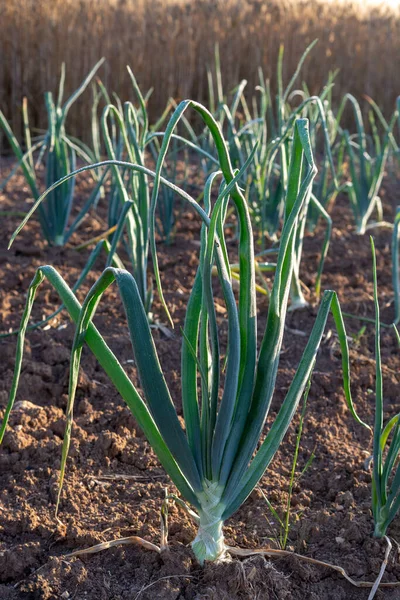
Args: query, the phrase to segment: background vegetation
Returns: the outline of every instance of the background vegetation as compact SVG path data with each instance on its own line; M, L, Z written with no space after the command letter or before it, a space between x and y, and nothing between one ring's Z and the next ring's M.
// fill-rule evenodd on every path
M53 0L8 0L0 5L2 32L0 40L0 106L16 134L20 136L22 128L20 108L23 96L28 96L32 127L42 126L46 119L42 90L55 90L59 79L61 62L66 61L66 93L76 89L86 74L102 55L108 60L101 70L101 77L109 90L116 90L122 99L131 95L131 84L125 66L129 63L143 91L155 86L149 108L152 115L159 115L171 95L177 100L190 97L202 102L207 96L207 82L206 65L213 66L215 44L219 42L224 85L227 91L245 77L249 81L248 92L252 93L258 82L257 68L262 65L266 76L274 76L280 43L285 44L284 78L293 72L303 49L315 38L319 38L318 48L304 65L302 75L313 93L317 93L325 82L328 69L340 69L335 85L334 100L349 92L360 99L366 93L375 99L385 114L391 114L396 96L397 66L400 62L400 11L386 4L378 4L357 0L352 2L311 0ZM92 99L88 93L71 112L70 132L88 139L90 123L86 116Z

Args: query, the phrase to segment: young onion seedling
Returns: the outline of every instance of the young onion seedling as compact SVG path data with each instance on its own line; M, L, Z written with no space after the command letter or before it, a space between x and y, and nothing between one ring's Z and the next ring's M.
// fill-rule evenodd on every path
M373 258L374 299L375 307L375 349L376 371L376 401L373 446L372 500L372 509L375 526L374 534L377 538L385 536L388 527L400 509L400 465L399 461L400 451L400 412L391 418L384 426L383 421L383 385L380 340L379 302L378 297L376 262L375 248L372 236L371 243ZM393 326L400 346L400 337L395 325Z

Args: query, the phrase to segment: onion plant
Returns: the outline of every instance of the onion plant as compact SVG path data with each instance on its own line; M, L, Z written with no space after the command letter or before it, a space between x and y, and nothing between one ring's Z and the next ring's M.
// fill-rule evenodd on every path
M43 198L48 198L74 180L77 174L89 169L93 172L101 169L95 188L66 235L65 240L69 239L72 232L91 206L96 203L104 183L110 171L112 176L110 190L107 196L108 206L108 226L109 240L103 240L98 243L89 260L91 269L104 247L107 253L106 267L112 265L120 267L124 266L116 251L121 241L130 260L130 269L136 281L146 312L150 313L152 298L152 286L148 286L149 280L147 267L148 263L150 227L150 190L148 176L151 172L145 166L147 150L157 159L164 133L157 130L167 118L170 108L170 103L154 126L150 128L147 110L147 101L151 91L143 95L131 70L127 68L139 106L137 107L130 101L123 103L114 93L115 105L110 102L111 98L101 81L97 81L100 92L95 91L92 115L92 125L94 150L88 168L75 169L49 185L45 195L35 203L17 230L21 229L36 209L41 210ZM183 145L185 149L190 148L218 164L217 160L192 142L173 133L173 139ZM102 143L110 160L93 163L92 159L101 154ZM97 116L100 95L107 103L103 110L99 124ZM139 169L133 170L128 166L135 163ZM173 211L169 189L170 213ZM87 276L89 262L83 272ZM84 281L81 276L79 285ZM168 220L172 220L171 213Z
M400 158L400 149L395 137L391 128L388 122L385 118L380 108L376 102L372 98L365 94L365 98L372 108L373 110L373 114L375 114L378 120L385 131L389 131L390 146L393 153L395 157ZM395 119L397 114L397 120L400 125L399 117L400 119L400 96L396 99L395 114ZM375 125L372 126L375 128Z
M315 204L311 202L307 214L307 229L313 232L322 213L330 228L331 220L329 216L325 216L324 211L328 214L339 192L344 190L345 186L338 183L341 178L344 164L344 141L338 132L332 101L332 93L338 70L330 73L326 84L318 96L323 104L325 123L320 118L317 105L309 104L306 116L310 119L310 135L314 156L319 157L318 166L319 172L313 183L312 197L318 201L322 207L323 211L315 209ZM294 95L299 94L303 101L311 96L305 82L302 83L303 90L295 90L290 97L292 101ZM336 170L332 173L331 156ZM330 157L329 150L332 152Z
M107 154L111 161L135 163L143 168L139 171L133 171L128 167L122 167L116 163L111 164L112 182L108 206L108 228L117 227L112 237L106 266L112 265L119 240L123 239L125 248L130 259L132 273L140 292L146 311L150 311L152 296L152 286L148 287L148 275L147 268L149 249L150 221L150 189L148 176L145 171L146 157L147 151L156 161L160 150L160 141L164 136L164 132L158 131L167 117L171 107L170 102L160 118L154 126L150 127L147 105L149 94L143 95L131 69L127 67L134 91L139 104L137 108L130 100L122 105L118 98L116 105L109 103L105 106L101 119L101 131ZM160 216L165 234L172 235L174 205L170 188L165 188L161 194L162 198ZM173 141L181 144L186 152L189 147L204 156L206 152L192 142L174 134ZM175 146L172 157L175 164L178 151ZM171 168L163 166L163 175L168 174ZM211 161L217 162L215 158L208 156ZM122 234L127 231L127 240Z
M284 217L285 205L285 198L289 182L288 175L293 148L292 137L298 113L310 103L316 103L323 121L324 115L322 105L318 97L310 97L299 108L294 111L280 137L266 144L265 150L264 165L259 172L263 171L263 193L267 201L261 208L261 220L256 220L255 228L262 227L259 231L262 238L264 233L265 219L269 222L269 232L274 231L274 239L278 230L279 224ZM292 309L303 307L307 304L303 295L300 278L300 267L302 259L303 243L307 218L310 206L314 207L318 214L324 218L327 224L326 231L322 245L315 285L316 295L320 295L321 278L325 259L328 251L332 227L332 220L313 192L313 181L309 185L303 206L296 224L296 235L293 274L293 279L290 294ZM282 150L283 145L285 149L280 161L285 160L284 166L276 161L278 155ZM256 211L260 208L255 206L256 200L250 204L252 217ZM334 175L333 159L328 145L327 151ZM258 141L254 135L254 143Z
M378 196L383 176L392 136L392 131L398 115L396 109L386 129L382 139L376 126L373 111L369 113L372 132L372 136L367 136L365 129L361 108L357 100L350 94L345 94L337 114L337 124L338 128L346 104L350 103L354 113L357 135L350 135L346 129L343 133L349 161L350 179L346 188L349 195L350 203L354 216L358 233L362 235L366 231L368 223L375 210L377 214L378 222L382 220L382 204Z
M215 56L215 78L208 69L209 101L211 111L225 133L233 165L241 168L257 141L257 150L242 183L249 206L253 224L263 250L266 235L276 240L284 215L284 202L288 181L287 177L290 161L293 127L297 116L309 117L311 139L317 151L317 140L323 139L323 169L317 186L311 185L298 224L296 247L296 261L291 289L292 309L307 306L302 290L299 272L302 256L304 231L307 217L311 212L315 223L320 215L326 222L326 231L321 250L315 285L316 295L320 296L321 278L325 259L328 251L332 225L332 221L324 206L337 194L338 188L331 147L338 131L333 127L334 121L331 108L331 92L335 74L331 75L320 96L311 96L293 88L308 55L315 45L315 40L305 51L301 57L295 71L285 88L283 82L283 65L284 47L280 48L277 69L278 88L276 98L272 98L269 80L265 79L261 69L259 71L259 84L256 89L259 94L259 99L254 98L249 107L245 96L246 80L241 81L232 93L233 97L229 104L223 90L221 68L218 47ZM189 122L183 118L183 122L192 139L210 154L212 138L207 127L198 138ZM295 109L291 105L291 100L300 94L302 101ZM205 174L213 166L209 161L203 161ZM325 110L326 104L329 116L327 121Z
M158 225L157 229L160 237L166 244L170 244L173 240L175 235L177 222L182 207L182 203L177 204L179 199L176 195L173 190L164 185L160 190L157 208L157 221ZM180 185L182 189L186 190L188 186L189 166L189 155L188 151L178 139L173 139L171 146L171 150L168 156L168 161L164 165L163 174L166 179ZM150 146L150 151L156 162L159 149L153 142ZM179 170L179 158L182 157L182 171Z
M285 217L263 338L257 354L257 321L253 235L248 205L238 184L252 159L252 155L239 171L233 170L227 145L213 116L201 104L188 100L180 103L167 125L154 174L140 164L124 163L125 168L154 177L151 202L150 243L159 295L169 315L163 296L155 242L155 214L160 185L167 185L194 208L202 220L201 244L198 269L188 302L183 330L181 357L181 380L184 429L181 424L160 365L139 288L133 276L125 270L108 267L89 292L81 306L64 281L51 266L38 268L29 290L17 345L17 358L9 402L0 432L2 438L18 387L25 331L38 286L46 278L60 295L76 326L71 358L66 433L63 444L60 483L61 492L73 422L73 412L82 348L86 342L128 405L156 454L185 501L194 507L191 513L198 524L198 533L191 546L199 562L222 559L226 551L222 525L244 502L265 472L287 431L310 376L330 310L334 318L341 346L345 397L351 413L362 424L354 409L350 391L348 346L341 311L336 294L332 291L325 292L303 355L286 395L265 437L263 431L274 394L293 270L297 222L316 171L311 150L307 119L296 120L285 204ZM204 185L204 209L186 192L161 177L162 167L175 127L190 106L202 118L213 136L221 170L211 174ZM142 397L92 322L95 311L105 290L116 282L125 310L137 369L143 393ZM238 249L240 281L238 300L235 296L224 233L224 223L230 201L235 209L239 223ZM220 343L212 275L214 263L227 312L228 341L225 358ZM212 188L218 177L222 178L216 202L212 205Z
M257 140L258 146L254 161L250 165L245 184L245 194L251 208L251 214L255 228L259 231L262 237L266 232L271 236L275 235L280 225L280 220L284 215L283 207L286 189L288 160L287 147L289 143L288 131L292 128L295 118L301 115L307 105L311 105L316 98L309 98L294 110L289 103L289 97L306 57L315 45L316 40L305 51L300 59L296 69L287 86L283 87L283 59L284 47L280 48L277 67L277 80L278 88L276 98L272 98L269 80L265 78L261 69L259 69L259 84L256 89L259 98L254 97L249 107L244 93L247 81L243 80L237 87L230 106L219 92L219 124L224 127L234 165L239 166L243 164ZM321 111L321 105L318 105L317 112Z
M303 241L307 217L312 207L315 214L322 217L327 224L325 237L322 246L315 287L318 297L320 293L320 285L324 262L328 250L332 226L332 221L323 205L315 192L324 190L327 194L338 187L331 149L332 127L328 128L325 107L326 101L330 107L331 78L319 96L311 96L300 90L292 91L305 59L316 43L314 41L303 54L292 77L285 88L283 84L283 46L280 50L277 68L278 92L274 103L272 99L269 81L265 80L261 70L258 91L260 95L259 102L252 102L252 116L244 96L245 81L239 85L230 108L223 104L228 126L228 139L231 155L236 159L235 164L241 167L255 143L259 144L245 181L245 195L249 203L252 220L262 245L266 234L275 239L280 228L285 210L284 203L288 185L288 175L291 157L293 130L297 116L309 117L311 142L318 154L320 149L320 137L323 142L323 154L324 160L321 186L317 190L313 189L314 183L310 184L302 210L298 220L293 280L290 293L292 308L300 308L307 304L303 295L299 273L302 257ZM299 95L302 102L294 109L289 102ZM330 174L331 186L326 190L328 178ZM333 121L329 110L330 119L329 124Z
M392 255L392 279L394 294L395 318L394 323L397 324L400 322L400 265L399 256L400 234L400 207L397 208L393 226L391 249Z
M373 449L372 496L372 509L375 526L374 534L377 538L385 536L388 527L400 509L400 465L399 461L400 451L400 413L396 414L384 426L383 419L383 385L380 340L379 302L378 297L376 260L374 243L371 237L373 260L374 298L375 310L375 349L376 371L376 398ZM394 328L400 347L400 336L394 324Z
M76 166L76 155L82 158L87 162L92 162L92 157L87 151L83 144L67 135L65 128L65 122L70 108L87 87L104 59L100 59L76 91L62 104L63 100L65 76L65 68L63 64L56 103L51 92L45 92L45 101L48 119L48 130L33 143L29 124L27 102L25 98L22 113L24 125L26 151L24 152L3 113L0 110L0 124L18 161L17 167L21 167L34 201L40 197L37 168L44 158L45 164L45 180L47 188L52 184L75 170ZM41 203L39 207L39 218L43 234L50 245L63 246L74 232L86 214L91 202L87 203L70 225L69 220L73 202L75 178L70 178L48 195L45 203ZM34 159L35 151L39 151L39 157L36 165ZM93 194L99 193L97 188Z
M150 195L148 177L142 172L134 172L126 169L121 172L118 166L111 166L113 182L109 207L109 227L117 226L117 231L113 234L111 250L107 262L107 267L111 263L117 244L125 228L127 232L128 240L125 246L128 252L132 268L132 272L138 287L142 301L148 312L151 301L151 292L148 288L147 273ZM149 130L148 116L145 99L132 72L128 67L129 73L135 93L139 102L139 110L130 102L125 102L123 106L119 105L108 104L104 109L101 120L101 126L107 153L110 160L121 160L126 156L129 161L144 167L145 161L145 151ZM108 123L109 115L113 116L111 132ZM115 128L118 133L117 143L115 139Z
M227 103L227 95L225 91L224 92L219 46L217 42L214 48L214 68L212 69L207 64L207 78L208 108L223 132L226 121ZM208 127L203 125L199 133L196 133L196 129L184 114L181 119L181 127L183 132L193 144L202 149L201 165L204 177L207 177L215 167L214 150L213 138ZM234 91L235 95L229 111L235 115L238 105L237 99L241 94L247 81L241 81ZM229 128L226 136L230 147ZM172 98L171 102L175 109L178 107ZM232 148L230 148L232 157Z

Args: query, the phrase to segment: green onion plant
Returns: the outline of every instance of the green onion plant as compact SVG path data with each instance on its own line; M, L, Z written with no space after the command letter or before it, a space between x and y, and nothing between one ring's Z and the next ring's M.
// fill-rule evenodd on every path
M132 274L137 284L146 312L150 311L152 299L152 286L148 287L149 280L147 267L148 263L150 227L150 194L149 179L146 173L146 152L156 161L160 150L160 141L164 136L164 132L157 130L162 126L170 111L171 103L167 104L166 108L158 121L151 128L147 108L147 101L151 92L143 95L131 69L127 67L134 91L139 104L138 108L131 102L121 103L117 97L117 104L108 103L104 108L101 119L101 130L112 173L112 181L108 206L108 228L117 227L111 238L106 267L114 263L122 265L120 258L116 254L117 246L121 238L130 260ZM174 192L169 188L164 186L160 194L159 221L166 238L170 241L174 225ZM167 165L163 164L162 175L173 175L176 181L176 161L179 150L178 143L187 154L188 148L203 155L208 154L195 144L173 133L173 142L174 146L171 158ZM141 170L132 171L129 166L121 167L123 161L141 166ZM108 100L106 91L103 86L103 94ZM216 163L216 159L209 157Z
M143 171L121 170L115 164L111 166L112 176L112 182L108 212L108 224L109 228L116 226L116 230L111 239L111 246L107 262L107 266L111 265L119 241L126 229L127 239L125 246L129 256L133 275L137 284L142 301L148 312L151 302L151 288L148 290L147 264L148 256L150 195L148 177ZM149 124L145 98L142 93L129 66L128 71L136 95L139 102L139 110L130 102L112 104L107 104L103 111L101 119L101 128L108 157L112 161L127 159L130 163L135 163L142 167L145 167L145 147L148 142Z
M364 97L370 105L373 111L384 130L388 132L390 142L389 149L389 153L388 158L392 154L395 159L400 160L400 149L393 132L394 128L391 130L390 125L385 118L380 108L376 102L372 98L366 95ZM400 96L396 99L395 112L395 121L397 115L397 122L400 123L399 119L400 113ZM373 124L373 130L377 127Z
M182 202L179 202L179 198L172 189L166 186L161 186L157 207L157 230L160 237L167 245L171 244L175 236L177 223L182 207ZM173 139L171 143L171 150L168 155L168 161L165 162L162 173L165 178L179 186L184 190L188 189L189 167L189 153L187 147L183 147L182 143L177 139ZM153 142L149 147L151 153L156 163L159 149ZM179 164L182 164L182 172L179 172Z
M400 207L397 208L393 226L391 249L392 257L392 279L394 294L394 298L395 316L394 323L397 324L400 322L400 265L399 256L400 234Z
M170 110L170 102L155 126L150 127L147 109L147 102L150 92L144 97L130 68L127 67L134 91L138 101L138 108L130 101L123 103L114 94L115 104L110 103L111 98L101 81L97 81L101 92L94 92L94 101L92 115L92 126L94 150L92 160L101 154L101 149L103 144L109 160L92 163L85 167L71 171L49 186L45 195L38 199L18 229L22 228L37 207L41 211L43 198L51 198L58 189L62 189L75 179L76 175L89 169L93 172L101 169L95 188L65 237L65 242L75 229L75 225L87 212L92 205L96 205L107 178L111 171L111 183L110 190L106 197L108 204L108 231L111 231L110 238L99 242L90 257L90 269L99 256L101 249L105 248L107 255L106 267L110 266L125 267L116 251L121 240L130 262L130 269L136 281L145 308L149 315L152 301L152 286L149 287L148 264L150 221L150 190L148 176L151 171L145 166L147 150L156 158L160 148L159 140L163 138L164 133L157 130L163 124ZM173 140L182 144L185 152L189 147L203 156L207 153L190 141L173 133ZM96 117L101 95L106 102L99 124ZM171 228L173 208L171 204L171 189L169 189L169 219ZM210 155L208 158L218 164L217 160ZM129 167L134 163L138 168L133 170ZM89 268L85 268L83 273L87 274Z
M371 242L373 258L374 298L375 310L375 349L376 371L376 398L373 449L372 496L372 511L375 525L374 534L377 538L385 536L388 527L395 517L400 508L400 413L396 414L384 426L383 419L383 385L380 343L380 332L379 309L376 262L375 249L372 237ZM394 324L394 328L400 347L400 339L398 331Z
M87 87L104 60L100 59L76 91L62 105L63 99L65 76L65 68L63 64L56 103L51 92L45 92L45 101L48 119L48 128L45 134L41 136L33 143L29 123L27 101L24 99L22 112L24 127L24 132L26 151L23 150L3 113L0 110L0 126L3 130L14 154L17 159L17 167L21 168L34 200L38 199L40 195L37 173L37 167L44 159L45 163L45 182L47 188L52 184L75 170L77 155L86 162L92 162L92 157L85 146L66 134L65 124L68 113L72 105ZM82 221L99 191L97 187L90 199L70 225L69 221L73 202L75 177L69 179L50 193L47 198L45 203L41 203L39 209L39 219L44 237L50 245L62 246L66 243ZM36 164L34 158L35 152L40 152Z
M21 367L25 331L37 289L45 277L59 294L76 326L71 358L66 431L63 444L60 481L61 492L72 429L74 403L83 343L88 345L128 405L159 459L183 498L194 510L199 532L191 545L199 563L221 559L226 553L223 531L223 524L243 503L260 480L283 439L309 380L330 310L334 318L341 346L345 395L348 407L358 422L362 423L355 412L350 391L348 345L337 295L332 290L324 293L313 328L289 389L265 437L263 431L274 394L293 270L297 222L316 171L311 150L307 119L296 120L285 202L285 216L263 338L258 353L253 234L248 206L239 184L253 156L237 171L232 166L227 144L213 115L200 104L189 100L180 103L171 118L164 134L154 173L139 164L127 163L121 167L153 177L150 217L150 243L158 293L171 320L163 295L156 250L155 217L160 185L167 185L194 208L202 220L201 244L198 269L188 302L182 335L181 378L184 429L180 422L159 362L139 288L132 274L122 269L108 267L89 292L81 306L64 281L52 267L45 266L38 269L29 289L17 344L17 358L8 406L0 431L1 442L16 394ZM193 108L209 129L215 143L220 169L209 175L204 188L204 209L186 192L161 177L162 166L175 128L188 108ZM143 396L138 391L92 322L95 312L104 292L113 283L117 284L124 307ZM235 210L239 224L238 243L240 281L238 300L235 296L224 232L224 224L230 202ZM226 356L220 343L212 275L215 264L226 309L228 333ZM212 189L217 180L221 181L216 201L212 203Z
M354 114L357 132L355 135L350 135L346 129L343 133L349 162L350 180L346 187L357 228L358 234L364 234L372 214L376 211L378 223L382 220L382 205L378 195L381 186L392 137L392 131L398 115L396 110L385 130L383 137L378 132L373 111L369 111L369 116L372 134L368 137L365 128L361 108L355 97L350 94L346 94L342 101L337 114L337 127L340 127L340 123L346 104L350 104Z
M259 69L259 84L256 89L260 98L253 98L250 106L245 97L246 80L241 81L229 95L233 97L228 101L223 89L221 67L218 46L215 51L215 75L209 68L207 72L209 88L209 108L225 135L233 167L241 168L257 143L257 149L241 184L249 206L252 223L262 250L265 251L265 240L267 236L276 242L284 216L284 202L287 186L287 175L290 162L293 129L296 118L301 116L310 118L310 132L313 143L323 138L323 168L318 187L310 188L298 225L296 260L291 291L292 309L306 306L299 276L305 226L312 211L314 223L320 215L326 222L326 231L321 250L321 256L317 272L315 287L316 295L320 295L322 270L328 250L332 226L332 221L325 207L338 191L337 181L331 149L336 133L331 105L331 92L335 73L331 75L320 96L312 96L306 91L292 90L307 56L315 45L315 40L304 52L286 88L283 84L283 45L280 49L277 68L278 91L276 98L272 99L270 83ZM213 154L212 137L206 126L198 137L185 115L181 120L192 142L198 145L208 156ZM215 163L207 157L203 157L202 162L205 177L209 174ZM302 100L299 106L293 108L290 101L298 94ZM326 117L325 109L329 109L329 121ZM321 192L323 196L322 200L317 196Z
M314 201L310 203L307 215L307 230L313 232L322 213L329 229L332 225L329 213L339 192L345 189L345 185L339 186L344 164L344 141L338 134L332 101L332 93L334 85L334 81L339 71L329 72L328 81L318 96L323 105L325 121L321 120L317 104L309 104L306 116L310 119L310 135L313 153L316 158L319 172L313 183L312 196ZM312 97L305 82L303 82L302 100ZM318 211L315 207L316 200L323 208ZM332 173L332 158L335 169ZM293 92L292 96L302 90Z
M326 195L334 193L337 188L337 182L331 149L334 139L332 135L332 119L330 105L333 74L319 96L312 96L300 90L292 90L306 58L315 45L316 40L304 52L286 88L283 85L283 45L280 50L277 68L278 90L275 102L272 100L269 81L265 79L260 69L260 82L257 89L260 94L259 102L253 101L253 115L252 117L244 96L244 81L238 88L230 109L223 105L228 125L228 139L231 156L235 159L234 165L242 166L253 146L258 144L254 160L250 165L244 184L244 192L249 204L253 224L263 249L266 234L275 241L285 213L285 200L288 184L288 175L291 159L293 132L296 120L299 116L308 117L310 122L310 137L315 153L320 154L320 142L323 141L323 165L322 180L318 189L314 190L314 181L309 187L303 207L297 223L295 262L293 272L293 280L290 293L292 309L304 307L307 303L302 292L299 270L302 258L303 242L306 224L310 211L314 210L314 220L321 216L326 222L326 232L322 246L315 287L317 296L319 297L323 267L328 250L332 226L332 221L324 206L327 202L326 197L321 202L315 193L323 190ZM301 103L293 109L289 101L300 95ZM328 179L330 175L330 187L326 190Z

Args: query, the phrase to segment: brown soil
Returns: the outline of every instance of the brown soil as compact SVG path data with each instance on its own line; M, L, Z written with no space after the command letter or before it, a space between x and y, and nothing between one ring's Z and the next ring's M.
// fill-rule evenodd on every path
M171 506L169 518L170 551L160 555L136 546L115 547L95 555L66 559L64 554L115 538L136 535L158 544L160 533L160 510L165 488L174 491L133 417L87 348L84 352L76 408L76 415L59 522L53 517L68 385L69 355L74 328L64 313L51 323L53 327L28 333L17 401L26 401L13 411L0 454L0 598L6 600L26 599L127 600L223 600L228 599L337 600L368 599L368 590L355 588L335 572L294 559L270 560L258 557L198 567L188 545L195 535L195 528L183 511ZM346 409L341 384L340 358L333 327L321 346L311 387L297 469L300 473L313 451L315 458L293 490L289 550L342 566L354 579L372 581L378 576L386 544L371 537L370 475L364 464L371 451L371 434L356 424ZM68 248L59 250L45 247L37 221L31 221L8 252L5 245L20 218L17 214L1 218L1 273L0 310L3 332L18 326L27 289L37 266L52 263L72 285L88 257L88 251L76 252L72 247L101 231L103 226L89 218ZM176 327L172 340L156 328L154 335L164 371L179 411L180 383L180 329L197 262L199 219L187 212L180 221L174 246L159 246L165 293ZM323 278L323 287L337 290L344 311L373 317L370 239L355 235L345 197L339 199L333 212L334 234ZM266 504L264 494L280 514L284 509L298 421L297 417L260 485L224 528L228 544L245 548L276 547L277 525ZM373 325L357 340L362 322L348 319L347 328L355 337L351 345L352 389L358 412L371 424L374 412L374 366ZM312 304L308 309L289 314L271 419L275 414L290 383L307 339L296 332L310 333L318 308ZM123 310L115 289L110 289L98 310L95 322L132 377L136 376ZM386 328L382 335L386 417L399 411L399 356L393 334ZM384 229L374 231L378 254L380 300L383 321L390 322L393 314L390 268L390 233ZM0 340L0 408L4 409L12 378L16 339L11 337ZM29 194L21 178L0 197L2 211L27 211ZM319 228L315 235L306 237L303 282L312 289L322 232ZM58 296L44 283L35 303L34 317L37 321L58 307ZM394 181L382 192L387 216L391 216L400 197ZM383 581L398 581L400 574L399 553L395 543ZM400 589L379 591L375 598L393 600L400 597ZM267 303L259 297L260 334L264 325ZM390 526L390 537L400 539L400 518ZM166 322L157 298L154 310L157 319ZM90 275L90 284L100 272L100 266ZM87 185L82 183L79 189L84 196Z

